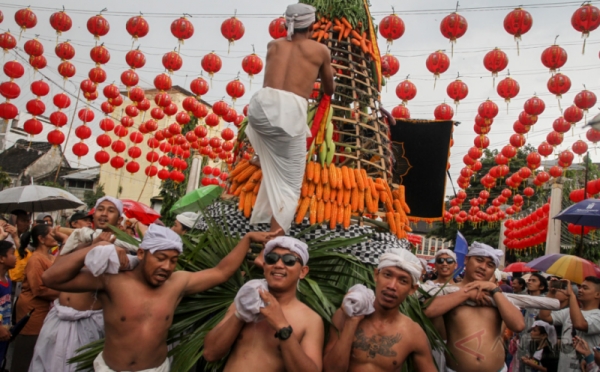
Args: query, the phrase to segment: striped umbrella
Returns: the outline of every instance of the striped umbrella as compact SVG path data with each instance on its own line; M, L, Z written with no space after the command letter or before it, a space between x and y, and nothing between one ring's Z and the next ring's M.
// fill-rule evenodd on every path
M538 258L532 261L527 264L528 267L567 279L574 283L581 284L587 276L591 276L600 277L600 268L592 262L576 256L561 254L550 254Z
M506 272L513 273L532 272L539 271L537 270L527 266L525 262L516 262L507 266L503 271Z

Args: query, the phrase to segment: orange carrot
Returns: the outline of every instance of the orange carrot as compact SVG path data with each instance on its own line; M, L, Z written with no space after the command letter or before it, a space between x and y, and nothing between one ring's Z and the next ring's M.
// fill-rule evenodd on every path
M346 28L351 29L352 29L352 26L344 16L343 18L342 16L341 21L345 26Z
M363 53L368 54L369 52L369 50L367 46L366 45L366 34L364 31L361 40L360 39L361 44L362 45L360 45L363 52Z
M338 42L342 42L341 41L345 32L345 28L343 25L339 27L339 29Z
M320 28L321 24L320 22L317 22L313 25L312 30L316 30Z
M360 47L361 46L361 42L358 39L352 38L351 41L352 44Z
M352 29L351 34L352 36L358 40L361 40L362 38L362 37L357 31L353 30Z
M323 31L319 31L319 36L318 34L317 42L321 42L322 39L325 35L326 34L325 31L321 30Z
M344 38L345 40L349 36L352 29L350 27L346 26L344 33L343 39Z
M335 26L331 29L333 29L333 31L335 31L339 32L342 28L341 26Z
M333 20L336 26L342 27L342 25L339 19L337 18L336 18Z
M313 39L318 37L321 31L322 30L318 30L314 32L313 31L312 37Z
M332 23L330 20L325 26L324 30L327 31L331 28L332 24Z

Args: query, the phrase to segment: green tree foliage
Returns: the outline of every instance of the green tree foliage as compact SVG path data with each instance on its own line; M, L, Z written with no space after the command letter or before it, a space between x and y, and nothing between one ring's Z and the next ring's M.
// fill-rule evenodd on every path
M500 229L500 222L489 224L485 222L475 226L468 222L459 228L458 224L454 221L448 224L442 223L437 223L435 228L428 234L428 237L433 236L443 238L451 242L455 242L457 231L460 231L469 243L477 241L496 247L498 246ZM482 169L473 175L470 186L465 190L467 197L461 208L468 212L470 207L469 201L470 199L479 197L479 194L484 188L480 182L481 178L487 174L492 167L497 165L494 157L500 153L497 149L491 150L485 149L480 160L482 164ZM530 144L518 150L517 154L508 164L510 171L508 177L523 167L527 167L527 163L526 159L527 155L535 150ZM541 188L536 190L536 194L529 200L525 197L523 211L540 205L547 200L548 193ZM495 197L499 196L503 189L507 188L504 177L496 181L496 186L489 190L490 196L486 205L479 207L484 211L489 207L491 202ZM518 190L521 194L523 189L529 186L535 188L533 184L529 185L527 180L524 180ZM512 196L506 204L512 205ZM450 208L449 202L447 202L446 209ZM512 259L509 253L507 260Z
M85 191L83 200L86 205L89 209L93 208L95 205L97 200L105 196L104 187L103 185L98 185L95 191Z

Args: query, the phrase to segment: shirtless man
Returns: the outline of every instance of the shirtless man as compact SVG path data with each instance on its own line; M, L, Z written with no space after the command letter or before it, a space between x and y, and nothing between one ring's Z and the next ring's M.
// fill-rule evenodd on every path
M502 294L498 286L490 281L499 263L502 252L484 244L474 242L469 250L465 263L465 279L456 285L464 289L447 295L437 296L425 310L425 315L432 319L443 315L446 331L448 348L454 358L447 356L446 361L448 371L469 372L489 371L493 372L506 370L504 363L505 356L501 334L501 325L503 321L509 329L515 332L521 332L525 326L524 320L520 310L511 303ZM463 305L466 300L482 300L481 294L486 294L493 298L496 303L497 307L474 307Z
M267 243L264 252L264 275L267 282L252 288L252 281L246 284L239 292L222 321L205 337L204 358L210 362L219 361L231 350L224 372L273 372L277 371L318 372L322 367L322 350L324 339L323 323L319 315L298 300L296 296L298 281L306 276L309 270L307 265L308 253L306 244L292 237L280 236ZM262 303L261 307L256 306L253 312L244 305L250 302Z
M104 324L102 312L102 303L98 300L96 292L78 293L61 292L52 309L47 316L39 336L39 341L36 345L31 365L34 371L46 372L57 371L74 372L77 368L77 364L69 364L68 360L74 356L78 348L104 337ZM122 204L117 198L105 197L97 201L93 218L95 227L104 231L93 240L90 234L85 240L94 244L104 241L114 241L109 225L116 226L121 222ZM78 234L88 233L93 234L93 230L87 229L78 231L66 240L71 245L89 245L89 243L73 242ZM84 222L80 228L90 226L84 217L74 221L77 223ZM66 250L57 257L55 263L66 257L63 253L70 254Z
M315 21L315 8L305 4L294 4L287 7L286 24L288 28L288 38L270 41L268 47L263 88L254 95L249 103L247 135L259 159L263 174L263 180L251 218L250 224L271 223L271 231L288 231L291 225L299 198L305 169L306 145L306 138L311 135L306 123L307 115L307 100L311 94L315 80L320 76L323 89L328 96L334 93L333 72L330 52L327 47L311 39L312 25Z
M399 307L405 299L417 290L422 267L417 257L407 250L401 249L394 249L380 256L379 264L374 274L376 284L374 310L370 315L347 314L345 309L339 308L333 317L330 338L325 350L324 371L328 372L347 371L401 371L405 360L412 355L416 371L427 372L436 371L427 338L422 328L408 317L399 312Z
M169 362L167 358L167 334L173 320L174 312L182 297L204 291L227 281L238 268L244 259L252 241L259 243L265 243L270 237L267 233L254 232L246 234L234 249L214 268L194 273L182 271L174 272L179 255L182 251L182 242L179 236L168 228L153 224L149 226L137 252L139 263L133 270L121 272L115 275L105 274L95 277L88 270L83 270L85 257L95 246L77 250L58 261L43 275L44 284L57 290L71 292L84 292L97 291L97 296L103 307L105 330L105 344L103 352L96 358L94 365L95 371L132 371L147 370L160 372L169 370ZM117 249L123 267L129 265L121 248Z

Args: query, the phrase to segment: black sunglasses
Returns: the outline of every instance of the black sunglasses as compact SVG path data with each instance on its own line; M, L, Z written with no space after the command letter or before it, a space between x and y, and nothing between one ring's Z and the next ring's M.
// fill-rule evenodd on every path
M446 258L440 257L436 259L436 263L438 264L442 264L445 262L450 265L455 263L456 262L454 258L448 257Z
M281 259L284 265L289 267L293 267L298 261L302 267L303 265L302 260L296 256L292 254L285 254L281 255L273 252L265 255L265 263L269 265L273 265L277 263Z

